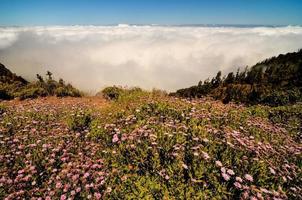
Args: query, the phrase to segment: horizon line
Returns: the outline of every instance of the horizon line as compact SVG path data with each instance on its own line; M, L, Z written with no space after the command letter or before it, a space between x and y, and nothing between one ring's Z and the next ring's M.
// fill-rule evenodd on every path
M1 25L0 23L0 27L44 27L59 26L63 27L72 26L115 26L119 27L136 26L152 26L157 27L155 26L162 27L242 27L240 28L247 27L247 28L254 27L279 27L298 26L302 27L302 24L284 24L280 25L272 24L222 24L218 23L216 24L212 24L194 23L174 24L167 24L147 23L145 24L141 23L135 24L137 23L110 23L108 24L68 24L64 25L60 24L38 25L40 24L32 25Z

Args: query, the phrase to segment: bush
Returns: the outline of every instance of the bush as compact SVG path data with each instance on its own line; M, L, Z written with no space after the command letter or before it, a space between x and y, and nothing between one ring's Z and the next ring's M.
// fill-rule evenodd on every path
M88 128L90 125L92 119L90 113L85 112L81 112L73 115L69 118L67 119L67 123L69 128L74 131L82 131Z
M0 99L5 100L9 100L13 98L13 96L11 96L7 90L0 88Z
M64 87L59 87L55 89L54 94L58 97L64 97L69 95L67 94L69 94L67 89Z
M111 86L113 87L108 87L104 88L101 92L104 98L108 99L109 100L117 100L121 95L124 91L122 88L115 86Z
M27 88L22 90L21 92L17 93L17 97L19 97L21 101L22 100L30 98L44 97L48 95L47 91L45 89L39 87L35 88Z

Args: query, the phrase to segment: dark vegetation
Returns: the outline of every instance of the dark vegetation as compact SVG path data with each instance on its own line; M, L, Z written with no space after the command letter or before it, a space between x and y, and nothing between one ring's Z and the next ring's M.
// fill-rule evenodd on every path
M17 76L0 63L0 99L4 100L8 100L18 98L22 100L30 98L35 98L39 97L52 96L63 97L67 96L78 97L82 96L81 92L75 88L70 84L66 84L63 79L59 79L59 81L54 80L52 77L52 73L48 71L46 75L47 77L45 80L41 75L37 74L37 81L33 82L29 82L20 76Z
M222 77L222 73L219 71L216 76L210 80L208 79L203 82L201 81L195 86L189 88L181 89L172 94L180 97L197 98L204 96L210 96L216 99L221 99L225 104L231 101L249 104L262 104L274 106L293 104L302 100L302 50L297 51L299 52L289 53L268 59L242 71L238 70L235 75L232 71L226 76Z

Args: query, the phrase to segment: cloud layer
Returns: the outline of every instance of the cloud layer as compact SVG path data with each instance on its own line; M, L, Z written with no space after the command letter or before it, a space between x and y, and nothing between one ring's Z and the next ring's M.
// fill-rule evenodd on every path
M139 86L147 89L158 88L170 91L196 84L200 80L214 76L218 70L222 70L224 74L228 72L247 65L252 65L266 58L280 54L298 50L302 47L302 27L255 27L251 28L227 27L171 27L149 26L65 26L53 27L0 27L0 61L15 72L29 79L34 79L36 73L44 74L47 70L52 71L57 78L61 77L81 89L94 92L108 85L118 85Z

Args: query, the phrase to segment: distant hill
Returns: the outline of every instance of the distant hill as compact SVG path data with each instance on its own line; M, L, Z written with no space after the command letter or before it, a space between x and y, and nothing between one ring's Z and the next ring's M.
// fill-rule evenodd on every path
M0 100L7 100L17 98L21 99L34 98L48 96L55 96L62 97L67 96L78 97L82 95L80 91L75 88L70 84L66 84L61 78L59 81L55 81L52 77L52 73L47 71L47 77L45 81L42 76L38 74L36 75L38 80L34 82L29 82L22 77L17 75L13 73L2 64L0 62Z
M210 96L216 99L220 99L225 103L232 101L250 104L256 104L260 103L274 106L295 103L302 100L302 50L297 51L299 52L289 53L268 59L258 63L250 68L247 68L243 71L237 71L237 73L231 72L226 76L222 77L221 71L217 73L216 77L203 81L205 82L200 81L198 85L178 90L174 93L170 94L182 97L197 98L204 96Z

